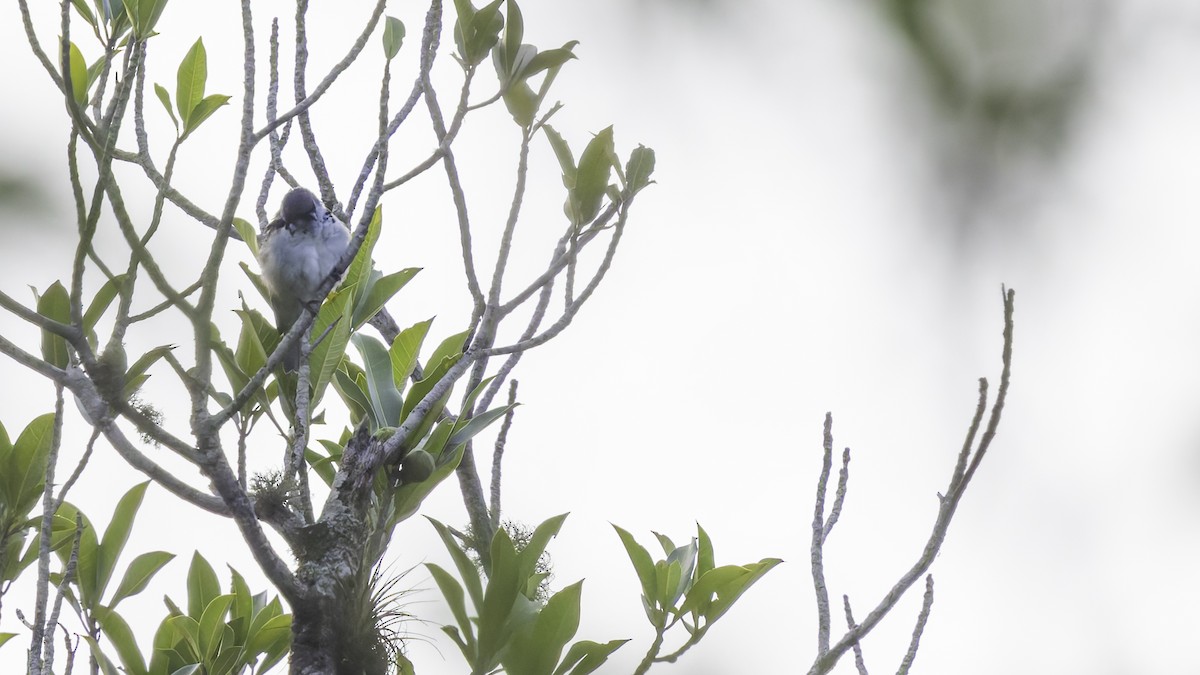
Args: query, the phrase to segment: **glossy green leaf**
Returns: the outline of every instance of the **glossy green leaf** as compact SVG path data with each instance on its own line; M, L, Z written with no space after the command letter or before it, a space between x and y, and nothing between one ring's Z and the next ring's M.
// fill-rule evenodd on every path
M88 87L87 64L81 52L75 44L71 43L69 47L69 74L71 79L72 97L76 105L82 107L87 105L88 99Z
M565 188L572 189L575 184L577 169L573 154L569 146L557 131L550 125L546 124L542 128L560 164Z
M227 95L214 94L203 98L198 102L189 115L185 125L183 136L187 136L197 129L200 125L221 107L227 104L231 97Z
M723 615L729 608L746 590L782 560L767 557L760 562L744 566L732 565L717 567L707 572L699 578L689 591L678 612L696 611L706 618L706 625L710 625Z
M588 223L598 215L604 195L608 185L612 167L613 145L613 133L611 126L598 133L589 143L580 157L574 188L572 191L573 223L578 226Z
M217 652L225 626L225 617L235 598L231 593L213 598L205 608L199 621L199 643L201 656L206 660L210 660Z
M523 579L533 575L538 561L551 540L557 535L569 514L563 513L548 519L539 525L530 536L529 540L519 554L518 565L519 565L518 576Z
M393 381L397 388L402 391L407 387L409 377L418 363L420 349L433 321L433 318L417 323L401 331L394 340L389 350L392 364Z
M144 381L146 371L156 362L174 349L175 345L163 345L152 349L141 356L130 366L125 375L125 393L127 399L135 390L134 381Z
M169 93L162 85L155 83L154 88L156 95L168 113L178 134L180 128L179 121L171 104Z
M70 295L60 281L54 281L38 299L37 312L41 315L63 324L70 325ZM42 358L53 366L65 369L69 362L69 353L66 339L46 330L42 329Z
M204 97L207 74L207 64L206 51L201 38L198 38L182 60L177 71L176 105L185 133L192 127L191 118L194 110Z
M706 531L697 522L697 540L698 546L697 563L694 576L698 579L710 570L715 567L715 559L713 546L710 538Z
M630 640L614 640L607 643L599 643L591 641L580 641L573 644L555 671L553 675L586 675L593 672L601 665L606 662L609 656Z
M381 342L370 336L358 332L351 338L363 359L365 375L368 387L367 391L373 413L375 425L369 430L373 431L380 427L399 425L401 407L403 400L393 381L390 356Z
M631 534L618 526L613 525L624 546L642 586L643 596L651 603L655 601L658 582L654 562L645 548L638 544Z
M110 603L111 607L115 608L121 600L139 593L144 590L155 574L176 557L174 554L160 551L154 551L141 554L134 559L127 567Z
M18 635L14 633L0 633L0 648L7 642Z
M123 617L109 607L97 607L93 615L99 623L101 630L105 637L113 646L126 673L133 675L146 675L147 671L146 665L141 651L136 643L133 632Z
M167 0L121 0L125 7L129 22L138 38L145 39L151 36L155 26L167 4Z
M71 0L71 4L87 24L93 27L94 30L97 26L96 17L88 6L85 0Z
M15 519L23 519L37 503L42 495L49 452L52 447L55 417L53 413L47 413L31 420L15 442L7 448L7 462L2 466L5 503L6 511Z
M655 154L653 149L640 145L633 150L626 165L625 172L628 190L632 193L636 193L651 183L650 179L655 167Z
M392 16L387 16L385 23L383 37L383 47L386 60L392 60L398 53L402 45L405 34L405 26L401 20Z
M84 639L88 644L92 655L100 672L104 675L122 675L117 667L103 651L95 639L89 636L85 636Z
M552 49L539 52L526 64L521 74L523 78L529 78L543 71L560 67L570 60L577 58L573 53L573 49L579 41L570 41L560 48Z
M478 640L480 661L476 665L490 666L498 657L508 640L513 628L509 621L524 581L520 578L517 553L507 532L502 528L497 530L492 540L490 551L491 571L484 594L484 600L479 612L479 633Z
M535 656L530 672L542 675L551 675L567 644L573 638L579 627L582 584L582 580L564 588L549 599L539 614L533 630L529 653Z
M327 486L331 486L334 478L336 474L336 470L330 457L323 455L309 447L305 452L305 459L312 468Z
M335 372L331 381L335 389L350 410L352 422L356 425L366 416L371 409L371 404L367 393L366 379L362 371L355 366L353 373L347 372L346 368L341 368ZM353 365L346 361L343 365Z
M110 279L99 289L84 313L83 318L83 327L86 332L92 332L100 319L119 293L125 278L124 273Z
M529 127L534 121L538 104L537 98L532 89L523 81L519 81L506 88L503 97L506 107L516 123L522 127Z
M461 443L465 443L494 422L502 417L519 404L512 404L491 409L478 414L465 421L459 420L461 426L455 429L448 441L449 445L453 446Z
M656 537L664 551L664 555L669 556L677 548L673 541L666 535L653 531L652 534Z
M496 51L504 54L505 65L509 68L508 73L514 73L512 66L517 60L518 52L522 46L524 25L522 15L516 0L506 0L506 24L504 28L504 41L501 49Z
M249 374L256 372L266 364L268 353L258 334L255 330L252 322L243 316L243 319L235 352L235 361L242 372Z
M373 318L396 293L401 289L419 272L421 268L408 268L391 274L379 276L369 287L369 291L365 295L361 296L355 309L354 322L355 331Z
M483 588L478 570L473 562L458 544L446 526L437 520L427 517L427 519L434 527L451 556L461 579L462 579L474 606L477 610L483 603Z
M242 240L248 247L255 258L258 256L257 231L253 225L244 219L235 217L232 222L234 228Z
M357 298L363 293L373 268L372 255L381 231L383 214L383 209L381 205L374 211L362 244L351 263L348 267L340 289L342 292L349 291Z
M464 655L469 661L474 658L475 642L472 625L465 603L465 596L463 587L444 569L434 563L426 563L426 566L450 608L457 624L463 641Z
M315 407L343 357L350 334L350 311L352 294L339 289L322 306L314 322L311 334L313 341L323 334L329 325L336 324L328 333L323 340L312 349L310 360L310 377L312 384L313 398L312 403Z
M193 556L187 578L188 604L187 616L198 621L204 611L213 600L222 594L218 579L212 567L204 557L197 551Z
M134 520L143 500L149 480L134 486L119 500L109 524L101 540L98 552L96 572L96 583L97 599L103 596L115 567L117 561L128 539Z

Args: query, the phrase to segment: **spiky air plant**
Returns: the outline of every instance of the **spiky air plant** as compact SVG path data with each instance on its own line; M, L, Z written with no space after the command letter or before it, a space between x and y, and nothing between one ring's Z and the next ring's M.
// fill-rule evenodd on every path
M337 625L340 627L338 652L341 658L336 675L410 675L414 668L403 653L405 641L415 637L405 629L405 624L418 619L405 610L405 598L418 589L402 587L401 583L413 568L392 576L380 563L370 568L362 570L357 576L343 583L341 596L346 601L340 604L343 615Z

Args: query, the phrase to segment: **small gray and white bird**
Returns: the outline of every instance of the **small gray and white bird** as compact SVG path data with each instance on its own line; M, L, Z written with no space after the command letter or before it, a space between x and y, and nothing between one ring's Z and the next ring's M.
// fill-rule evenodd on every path
M305 304L324 300L316 295L318 290L348 245L350 236L347 226L336 218L309 190L297 186L283 197L278 217L270 222L258 238L258 258L280 333L286 333L298 318ZM282 361L286 370L293 371L298 367L300 347L298 340Z

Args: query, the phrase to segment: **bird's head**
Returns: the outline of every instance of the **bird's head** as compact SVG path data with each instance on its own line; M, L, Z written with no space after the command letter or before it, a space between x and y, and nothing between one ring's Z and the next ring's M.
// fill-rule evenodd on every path
M312 220L316 218L317 212L321 204L313 193L304 187L297 187L288 192L284 197L281 204L280 216L284 222L296 224L306 220Z

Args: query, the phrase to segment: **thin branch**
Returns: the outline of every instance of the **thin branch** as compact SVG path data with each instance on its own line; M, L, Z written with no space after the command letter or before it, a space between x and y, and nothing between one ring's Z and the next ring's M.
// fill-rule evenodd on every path
M840 516L846 494L848 479L848 467L850 459L850 450L847 446L844 450L842 458L842 465L839 474L838 484L836 490L834 503L826 520L823 531L822 540L827 540L833 528Z
M43 512L40 520L38 570L34 616L30 646L28 653L28 673L40 674L51 669L53 664L45 661L46 648L44 642L53 640L53 626L47 631L47 609L49 600L50 560L54 511L54 477L61 444L64 407L63 383L56 383L54 418L51 441L44 476L42 500Z
M811 570L816 598L818 617L818 654L823 655L829 651L831 623L828 592L824 575L823 560L825 505L828 481L832 465L832 414L827 412L824 423L822 468L818 480L812 524L812 539L810 549Z
M492 464L490 495L490 506L491 522L493 530L499 528L501 515L501 489L502 463L507 437L511 427L514 415L518 383L517 379L510 381L508 403L510 408L506 414L494 445Z
M1007 394L1011 370L1011 355L1013 339L1013 315L1015 294L1010 290L1003 290L1005 320L1001 382L988 427L975 450L975 458L969 458L971 445L967 445L967 460L961 452L945 496L940 496L940 508L932 531L919 558L882 599L859 626L849 631L825 653L818 654L809 671L809 675L818 675L830 672L842 655L855 643L860 641L889 613L918 578L927 573L943 544L951 522L974 472L970 470L963 471L963 466L976 467L993 440ZM980 379L980 402L967 433L968 441L974 439L980 427L986 402L986 380Z
M855 658L855 664L859 675L869 675L865 663L860 642L856 642L852 645ZM844 609L848 628L852 630L856 627L848 595L843 595Z
M926 588L921 609L915 626L909 647L898 670L896 675L907 675L918 652L920 640L929 617L934 598L934 584L932 574L927 574L926 579Z
M323 96L336 80L356 59L376 26L386 4L385 0L380 0L376 5L366 26L352 45L346 56L334 66L318 85L313 92L297 102L296 106L253 134L254 142L260 141L273 130L294 118L304 113Z

